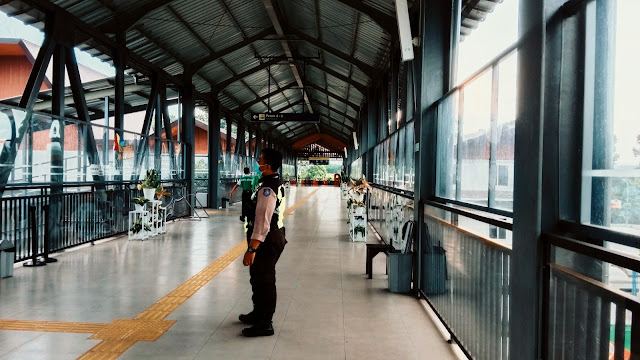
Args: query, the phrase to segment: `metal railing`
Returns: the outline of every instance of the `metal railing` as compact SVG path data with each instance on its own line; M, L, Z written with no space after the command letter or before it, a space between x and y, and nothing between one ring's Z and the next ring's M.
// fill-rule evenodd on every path
M640 260L637 256L626 254L597 245L554 234L542 234L546 244L545 261L544 303L543 316L544 323L543 353L549 360L562 359L626 360L640 358L640 303L637 297L606 284L605 276L607 264L623 267L637 272L640 271ZM558 257L558 252L564 252L564 256ZM564 266L563 262L570 262L569 266Z
M6 188L4 197L0 199L0 239L10 240L16 247L15 261L25 260L35 255L43 255L45 242L49 243L49 251L54 252L123 233L128 230L128 213L133 207L130 199L140 195L134 183L106 183L100 184L63 185L64 192L57 194L51 194L50 189L36 186ZM162 183L172 196L162 198L166 205L171 204L171 197L182 197L187 191L187 184L183 181ZM184 204L175 202L167 212L168 220L190 215L190 209ZM29 206L36 206L36 224L29 220L28 211ZM32 245L32 228L37 227L38 246L35 250ZM40 195L23 195L11 196L14 192L39 191ZM46 220L43 209L45 205L50 205L49 218ZM44 231L48 224L48 232Z
M376 184L372 184L373 188L369 192L367 204L368 220L374 227L384 243L390 245L397 250L403 250L406 246L405 239L402 233L402 229L405 223L414 219L413 206L413 196L401 191L384 187Z
M500 359L504 360L509 359L510 268L511 252L510 247L461 228L433 214L425 208L424 231L427 235L421 246L422 250L422 266L420 290L421 294L427 301L447 328L451 336L461 347L463 351L469 358L493 360ZM456 215L449 212L454 223L459 219Z

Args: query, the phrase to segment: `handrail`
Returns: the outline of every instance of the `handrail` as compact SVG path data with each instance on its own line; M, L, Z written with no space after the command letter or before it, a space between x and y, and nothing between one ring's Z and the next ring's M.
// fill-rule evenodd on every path
M0 187L0 191L25 190L39 189L48 187L52 186L56 186L65 188L70 187L87 187L115 185L136 185L140 183L139 181L105 181L101 182L85 182L63 183L58 183L46 182L35 184L28 184L30 185L22 184L12 185L10 184L4 187ZM161 180L160 183L182 183L187 181L184 179L169 179L165 180Z
M87 123L83 121L77 119L69 118L64 117L37 111L29 111L23 108L17 106L11 105L4 103L0 103L0 108L6 108L28 113L32 115L37 115L70 123L77 125L89 125L93 127L98 127L104 129L116 131L120 133L126 133L143 138L152 139L156 139L166 143L185 144L184 142L176 140L168 139L161 137L141 134L126 130L122 129L118 129L100 124L91 123ZM114 141L111 138L110 141Z
M473 232L450 223L444 220L430 214L425 213L425 215L441 223L441 225L453 228L457 231L464 233L468 235L476 237L484 242L488 245L510 253L512 249L509 245L497 242L493 240Z
M621 232L608 228L600 226L585 224L581 224L563 220L558 223L558 228L562 231L574 233L586 239L605 239L608 241L636 248L640 248L640 236Z
M595 259L626 268L640 273L640 257L603 247L556 234L544 232L542 235L551 245L589 256Z
M407 190L403 190L382 185L374 183L370 183L371 186L375 188L383 190L409 199L413 199L414 196L414 192L412 191Z
M449 205L427 200L423 203L429 206L438 208L460 215L492 225L505 229L512 231L513 229L513 223L508 221L505 219L499 219L495 217L490 217L456 207Z
M432 201L444 204L448 204L447 203L475 210L500 216L502 217L511 218L513 217L513 212L505 210L502 210L485 206L477 205L472 203L461 201L440 197L433 197Z
M620 303L624 304L625 308L635 312L636 311L640 310L640 303L637 297L607 285L601 282L580 273L572 269L551 262L549 265L552 271L553 270L571 278L578 280L583 284L598 290L598 296L616 303Z

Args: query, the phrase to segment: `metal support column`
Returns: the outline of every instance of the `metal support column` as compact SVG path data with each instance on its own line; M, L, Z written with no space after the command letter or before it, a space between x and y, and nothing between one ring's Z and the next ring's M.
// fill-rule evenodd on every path
M146 110L140 135L141 135L138 145L134 154L134 167L132 170L131 180L137 180L142 172L143 176L147 169L142 171L143 165L148 156L150 143L149 138L151 125L151 121L156 110L156 105L158 97L159 80L157 76L153 76L151 91Z
M396 52L396 56L392 57L391 64L391 87L389 103L390 103L390 113L391 129L389 133L393 133L397 130L399 123L398 95L399 75L399 66L398 55Z
M165 134L165 138L170 141L173 140L178 140L173 138L173 130L171 126L171 122L170 117L168 110L168 105L166 99L166 83L161 83L158 89L158 100L160 104L162 111L163 125ZM167 143L170 160L169 161L171 178L174 179L179 178L179 170L176 161L174 143L170 142Z
M415 177L416 181L414 189L414 218L419 225L419 229L416 255L417 259L414 277L423 289L422 276L422 256L426 235L423 230L424 216L424 201L432 198L435 194L436 170L436 159L437 111L427 111L447 90L446 70L450 59L449 47L451 32L451 0L448 1L429 1L420 3L420 38L422 42L418 51L418 55L414 61L413 78L416 83L416 93L415 136L417 152L415 158Z
M195 109L195 99L194 94L195 90L192 84L192 74L187 70L185 70L184 77L182 124L183 129L182 133L184 145L184 150L185 178L187 181L188 193L193 193L195 189L194 185L195 157L195 117L194 113Z
M232 140L232 122L230 114L227 113L225 117L226 121L226 151L229 155L233 153Z
M60 221L62 213L62 200L64 176L64 135L65 121L53 118L49 134L51 142L49 146L51 161L51 177L50 198L49 202L50 206L50 211L48 212L49 236L44 238L46 242L47 238L56 249L61 239L61 232ZM63 46L58 44L55 48L52 69L53 73L52 94L52 114L60 117L64 117L65 77L66 52Z
M115 92L114 97L114 129L115 127L114 139L116 139L116 134L118 134L121 140L123 139L124 117L125 109L124 111L125 75L125 70L127 62L127 51L125 46L126 42L124 33L121 32L115 35L119 44L123 44L123 46L114 50L113 59L115 70L115 81L114 88ZM123 159L116 153L114 153L114 161L116 172L113 181L121 181L124 179L123 168Z
M254 160L255 158L257 161L260 156L260 152L262 152L262 134L259 129L256 132L256 148L255 153L253 156Z
M255 131L251 128L248 128L248 155L251 159L253 156L253 148L254 150L253 141L253 131Z
M209 106L209 117L208 121L209 125L208 154L209 167L208 176L208 206L215 209L219 207L218 194L218 189L220 181L219 170L219 165L221 152L220 129L220 103L217 99L217 94L214 94L213 98L215 99Z
M509 354L512 359L532 360L546 358L546 354L541 354L543 296L542 292L544 247L539 234L554 221L556 205L549 205L548 201L544 200L547 208L543 208L543 200L545 192L553 191L553 188L543 188L541 179L558 170L550 168L543 172L544 143L551 144L554 140L554 133L544 133L545 123L545 88L551 84L545 84L546 74L545 66L546 30L546 17L556 12L559 1L521 0L519 12L519 37L527 36L527 41L518 49L518 70L517 109L515 131L513 241L510 267L511 281L510 332ZM546 159L554 159L554 154L547 154ZM557 133L555 141L557 149Z
M363 138L361 146L362 147L363 155L362 159L363 173L366 177L367 181L374 181L373 168L373 149L377 141L378 114L377 91L375 88L369 89L369 91L367 103L368 105L366 128L366 139Z
M23 139L30 128L31 120L31 112L38 95L55 47L54 34L55 28L52 20L47 19L45 27L45 36L43 44L39 51L34 63L26 86L18 106L27 110L27 113L20 123L16 124L15 117L10 117L14 120L13 127L15 128L14 135L11 140L5 143L0 154L0 186L0 196L1 198L5 187L14 168L15 161ZM27 149L26 145L23 149ZM31 168L27 171L31 172Z
M156 88L155 114L153 141L154 147L154 167L158 172L160 176L160 179L162 179L162 147L162 115L163 113L162 104L159 91Z

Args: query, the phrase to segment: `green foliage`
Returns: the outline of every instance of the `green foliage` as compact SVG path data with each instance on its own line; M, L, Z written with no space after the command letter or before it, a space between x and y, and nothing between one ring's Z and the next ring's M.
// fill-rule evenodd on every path
M313 180L326 180L330 178L330 176L328 176L327 172L324 166L320 165L313 165L307 169L307 171L302 174L302 178L304 179Z
M620 200L620 208L615 208L611 209L611 220L612 224L631 224L640 225L640 178L613 178L611 181L611 198L613 201Z
M196 180L203 179L207 179L208 177L208 160L206 159L201 158L195 162L195 175L194 179Z
M142 218L138 218L132 225L133 226L129 229L135 234L136 234L142 230L143 228ZM151 231L151 228L148 223L147 225L145 222L144 226L144 230L147 231Z
M361 225L357 225L356 227L355 225L353 232L354 230L354 236L357 236L358 233L361 233L363 237L364 237L366 233L366 229L365 227Z
M334 174L339 174L341 171L342 166L339 164L328 164L330 165L326 165L325 168L327 173L332 176Z
M155 169L148 169L146 173L146 177L142 182L142 187L148 189L155 189L160 185L159 176L159 175Z
M149 200L141 196L139 197L134 197L132 200L133 203L139 205L143 205L150 201Z

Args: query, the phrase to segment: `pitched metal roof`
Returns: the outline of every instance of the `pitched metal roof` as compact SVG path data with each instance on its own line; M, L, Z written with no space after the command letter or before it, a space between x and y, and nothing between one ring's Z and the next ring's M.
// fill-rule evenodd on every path
M192 80L197 92L217 96L224 108L244 110L243 116L248 120L250 112L263 112L285 108L289 111L309 110L303 95L307 97L314 112L321 114L321 124L260 124L261 130L271 130L273 137L287 139L290 144L313 133L326 133L346 143L357 126L358 113L351 104L360 106L366 98L361 89L369 85L388 65L395 28L395 9L393 0L208 0L188 1L166 0L50 0L6 0L0 3L0 10L40 29L44 28L45 11L65 10L78 20L74 24L90 35L77 46L110 62L110 46L116 43L116 32L123 32L130 61L138 65L151 66L153 71L161 70L178 79L187 69L195 72ZM467 35L500 0L463 0L462 36ZM274 92L278 93L261 101L254 101ZM294 58L273 59L288 53ZM302 80L306 91L300 88Z

